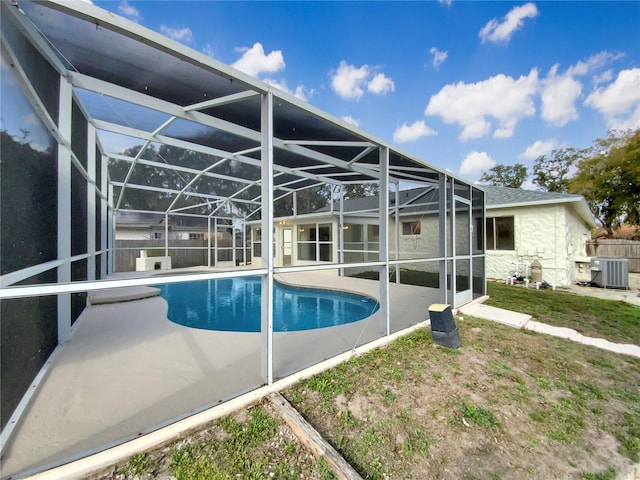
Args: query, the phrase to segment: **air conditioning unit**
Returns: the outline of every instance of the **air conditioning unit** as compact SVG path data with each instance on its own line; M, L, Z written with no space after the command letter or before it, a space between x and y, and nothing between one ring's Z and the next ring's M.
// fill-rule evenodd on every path
M596 286L605 288L628 289L628 259L591 258L591 284Z

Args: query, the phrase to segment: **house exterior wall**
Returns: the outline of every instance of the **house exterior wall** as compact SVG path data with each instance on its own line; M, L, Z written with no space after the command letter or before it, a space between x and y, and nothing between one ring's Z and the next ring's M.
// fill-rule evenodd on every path
M118 225L116 229L116 234L115 236L116 240L146 240L150 239L149 229L131 228L124 226Z
M584 224L574 213L573 208L565 207L565 214L567 219L566 238L568 265L571 276L569 280L571 284L578 282L590 281L591 277L590 264L590 257L588 257L586 249L586 243L591 239L591 229Z
M392 215L389 220L389 240L390 258L395 259L394 253L396 248L396 238L399 239L398 245L399 249L398 259L427 258L435 258L439 257L439 219L437 215L432 214L430 215L421 215L401 216L399 222L399 228L396 228L395 218ZM420 234L410 235L403 234L403 223L416 222L420 222Z
M584 245L590 230L575 214L572 208L566 204L503 208L499 209L487 208L487 218L506 216L514 216L514 250L486 250L486 277L494 279L503 279L516 270L520 274L529 274L531 262L537 260L542 264L542 279L555 286L568 286L580 278L576 262L580 259L584 259Z

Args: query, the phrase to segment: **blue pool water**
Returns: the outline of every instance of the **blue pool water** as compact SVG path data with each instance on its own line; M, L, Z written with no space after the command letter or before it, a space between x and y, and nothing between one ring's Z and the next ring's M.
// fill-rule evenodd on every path
M158 286L161 291L161 296L169 303L168 317L171 321L189 327L212 330L247 332L259 332L261 319L261 277L243 277L230 279L220 279L172 284ZM378 310L379 304L375 300L348 293L291 286L274 282L274 330L278 332L315 329L351 323L368 317Z

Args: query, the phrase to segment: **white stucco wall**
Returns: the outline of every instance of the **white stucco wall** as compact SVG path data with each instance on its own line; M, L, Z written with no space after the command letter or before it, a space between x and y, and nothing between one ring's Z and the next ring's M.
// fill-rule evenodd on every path
M400 216L399 229L396 229L395 217L390 217L389 224L389 247L390 259L395 259L396 237L399 232L399 252L398 259L427 258L434 258L439 257L439 220L437 215L430 215ZM403 235L402 223L420 221L421 225L419 235Z
M517 263L529 266L533 260L537 260L542 264L542 279L555 286L567 286L575 282L578 277L576 260L584 258L584 244L589 234L589 229L575 214L571 206L567 204L559 204L496 209L487 208L487 217L514 216L514 239L515 249L511 251L486 250L486 278L503 279L515 268Z
M115 240L149 240L150 238L149 229L132 228L128 228L123 226L117 226L115 236Z

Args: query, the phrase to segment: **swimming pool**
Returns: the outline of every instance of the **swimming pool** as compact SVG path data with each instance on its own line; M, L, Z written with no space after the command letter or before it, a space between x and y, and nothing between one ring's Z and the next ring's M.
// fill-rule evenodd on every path
M261 278L256 276L225 279L219 279L172 284L160 285L161 295L169 303L168 317L171 321L189 327L211 330L247 332L259 332L261 321ZM308 330L340 325L361 320L375 313L379 308L378 302L370 298L344 292L301 287L274 282L274 331L278 332Z

